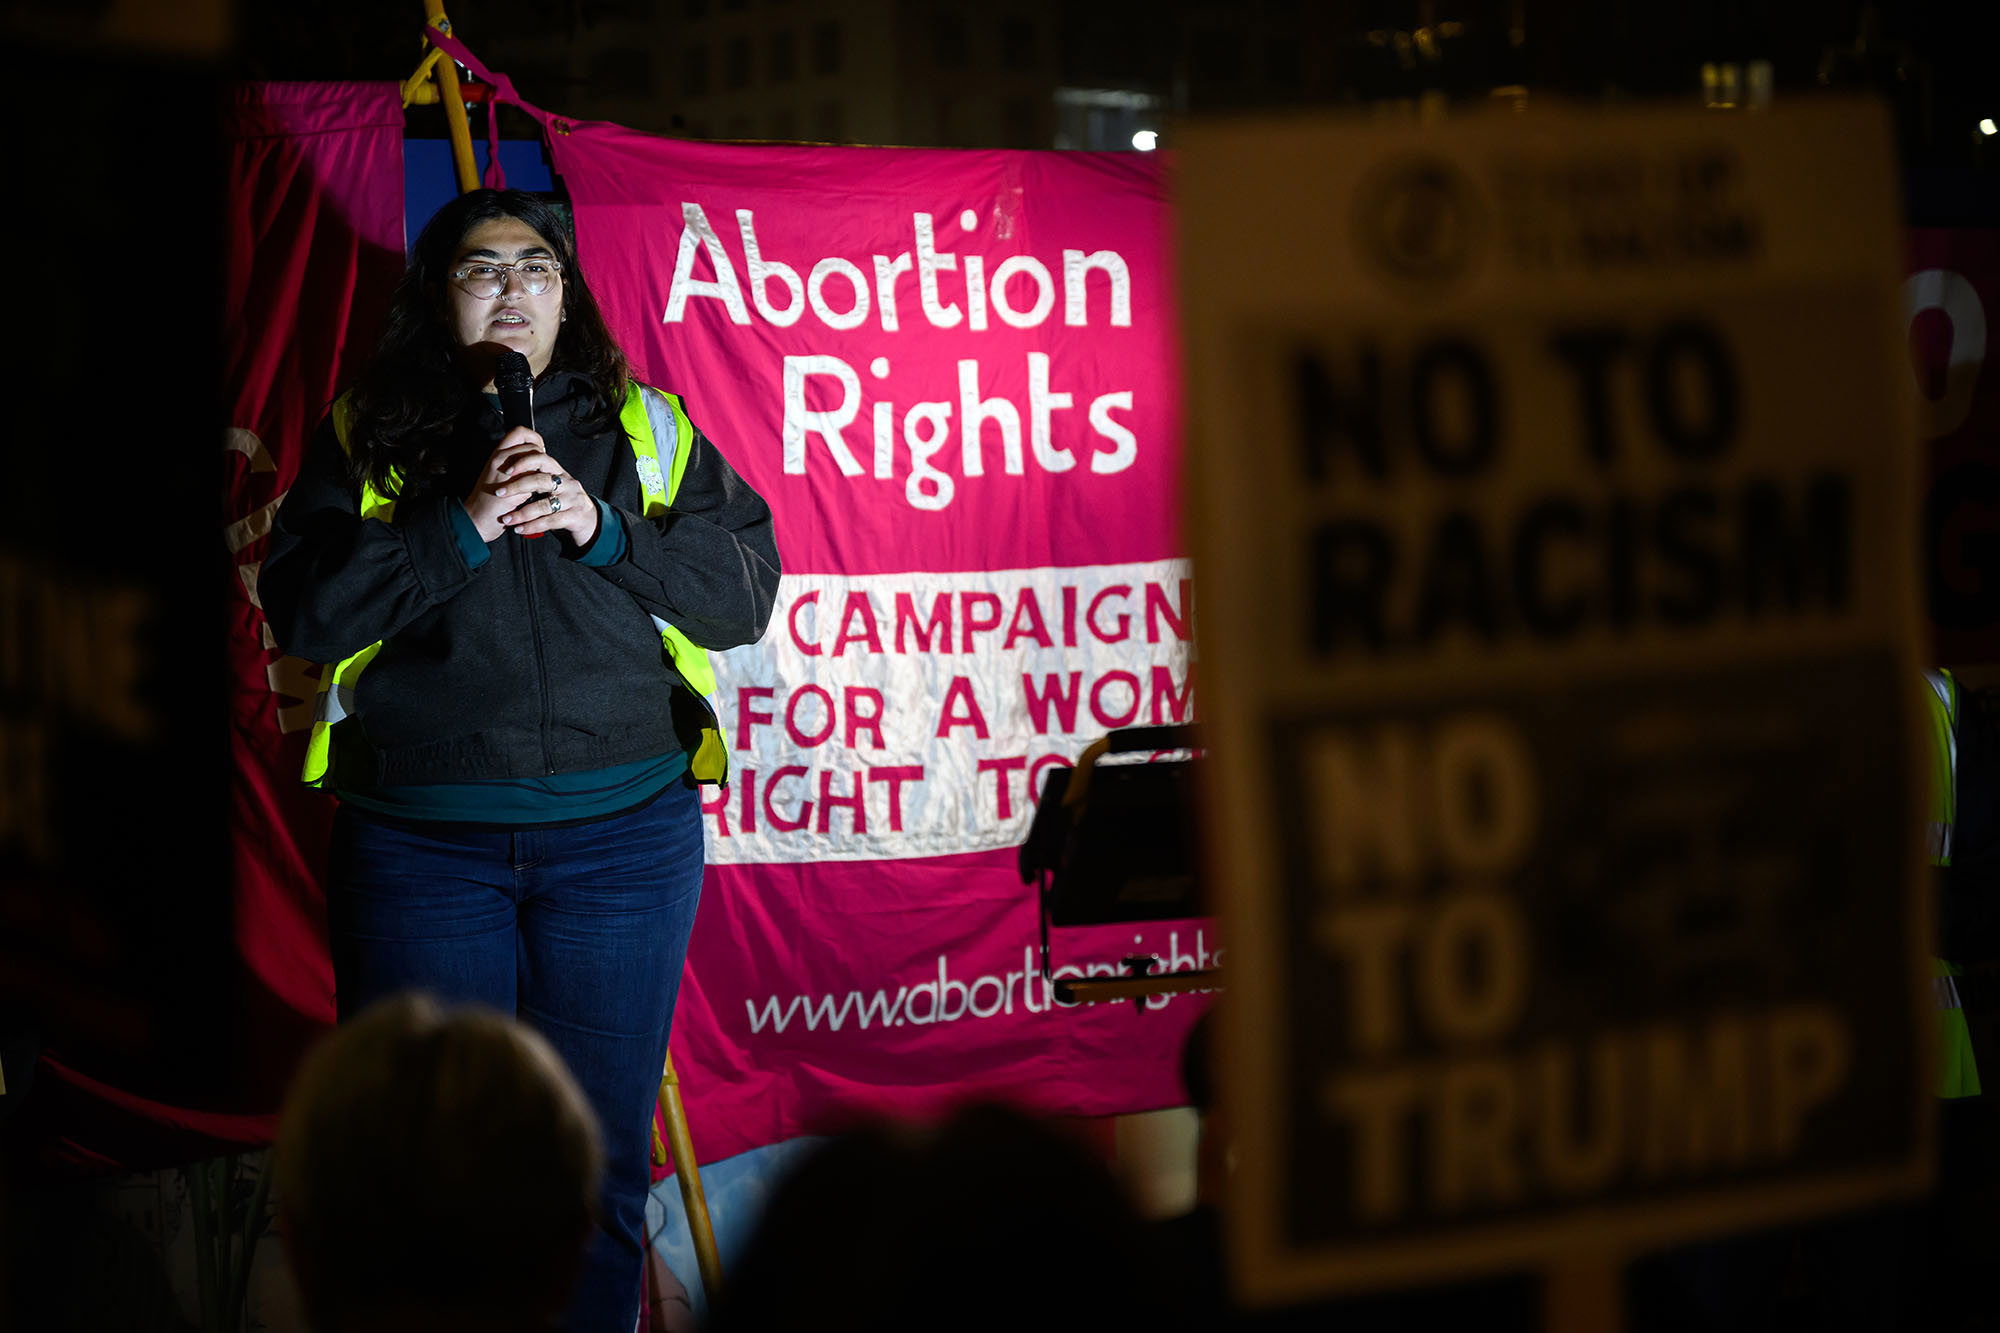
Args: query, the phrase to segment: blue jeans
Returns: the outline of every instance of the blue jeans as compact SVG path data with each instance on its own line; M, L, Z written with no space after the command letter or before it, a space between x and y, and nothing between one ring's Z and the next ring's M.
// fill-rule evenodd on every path
M564 1326L571 1333L632 1333L640 1301L652 1121L673 1010L699 894L703 867L703 835L696 789L678 782L639 812L572 827L499 832L426 831L424 825L385 820L343 805L334 822L327 895L338 1009L344 1020L383 996L411 988L517 1015L549 1039L598 1113L607 1153L601 1229L592 1239Z

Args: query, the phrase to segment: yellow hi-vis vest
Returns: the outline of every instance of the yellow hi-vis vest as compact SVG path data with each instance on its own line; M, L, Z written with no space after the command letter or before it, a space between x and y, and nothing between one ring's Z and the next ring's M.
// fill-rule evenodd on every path
M678 396L630 382L619 420L634 452L645 518L662 517L678 493L691 449L694 429ZM666 659L701 704L704 713L697 737L682 736L689 753L690 772L699 783L723 785L728 782L728 752L719 719L714 672L705 651L656 615ZM322 667L302 775L307 784L324 786L329 768L333 728L353 711L357 681L383 645L379 641L336 663ZM387 522L393 517L395 499L363 480L359 517ZM353 412L349 396L343 395L331 409L336 433L343 449L347 449ZM663 470L660 453L661 439L670 441L671 454Z
M1927 853L1930 864L1947 868L1951 863L1951 844L1956 811L1956 723L1961 702L1956 681L1947 670L1926 671L1931 728L1933 777L1932 816L1927 833ZM1949 1099L1979 1095L1982 1090L1956 980L1960 968L1935 956L1931 961L1932 979L1939 1026L1939 1097Z

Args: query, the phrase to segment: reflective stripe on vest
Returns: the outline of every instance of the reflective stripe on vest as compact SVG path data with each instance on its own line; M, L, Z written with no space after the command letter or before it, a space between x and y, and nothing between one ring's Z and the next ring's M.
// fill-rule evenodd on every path
M322 664L301 779L311 785L324 786L330 764L332 728L353 711L356 687L361 674L383 646L379 640L333 665ZM371 481L363 481L359 516L364 520L391 521L394 512L395 498L378 490ZM346 452L354 413L350 395L343 394L331 408L337 441ZM392 486L398 480L392 473Z
M679 489L691 450L694 429L677 396L629 382L619 421L632 446L643 497L643 514L650 519L664 514ZM701 783L727 784L729 754L720 724L713 671L705 651L660 618L652 617L660 631L667 660L702 704L708 717L689 756L691 774ZM302 776L308 784L324 786L330 764L332 727L353 712L357 679L383 646L379 640L331 667L322 667ZM395 500L363 481L360 518L389 522L393 517ZM333 405L332 414L337 440L347 451L353 412L350 396L344 395ZM659 454L659 440L671 440L672 455L663 471Z
M1960 971L1955 965L1933 958L1932 963L1932 980L1939 1032L1939 1070L1938 1097L1952 1099L1980 1095L1982 1090L1967 1024L1955 978Z
M633 446L642 493L643 516L651 520L663 516L679 489L691 451L694 430L678 396L653 389L643 389L635 380L630 386L619 420ZM722 730L713 670L705 651L657 615L652 618L661 634L667 660L702 704L707 714L699 739L689 753L690 772L700 784L727 784L729 769L728 751ZM660 441L670 441L671 454L663 470L659 454Z
M1929 693L1932 746L1932 817L1927 828L1926 849L1928 860L1935 865L1948 867L1951 863L1952 830L1955 823L1956 721L1958 709L1958 692L1955 680L1948 671L1930 670L1925 672Z
M1960 700L1956 681L1947 670L1926 671L1928 712L1931 724L1932 804L1926 839L1926 855L1932 865L1942 868L1951 865L1951 847L1956 808L1956 719ZM1931 959L1934 1005L1937 1012L1939 1046L1938 1097L1948 1099L1979 1095L1982 1091L1967 1025L1955 977L1960 969L1943 959Z

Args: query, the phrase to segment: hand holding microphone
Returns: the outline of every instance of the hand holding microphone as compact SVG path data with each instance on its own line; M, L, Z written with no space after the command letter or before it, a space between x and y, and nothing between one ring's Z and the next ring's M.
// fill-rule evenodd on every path
M464 507L483 540L492 542L508 529L530 538L552 530L567 531L578 546L589 544L598 526L598 507L547 453L543 439L533 430L532 375L525 355L510 350L500 353L493 380L508 431L485 465Z

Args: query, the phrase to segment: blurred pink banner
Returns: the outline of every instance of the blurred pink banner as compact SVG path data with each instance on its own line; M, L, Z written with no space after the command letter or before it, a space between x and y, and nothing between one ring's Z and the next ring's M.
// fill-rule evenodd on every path
M1907 244L1909 275L1904 285L1911 357L1917 387L1919 436L1926 442L1923 556L1933 643L1929 661L1957 668L2000 663L2000 382L1989 347L1989 323L2000 320L2000 227L1911 228Z
M1137 155L713 145L666 140L608 125L552 123L553 166L571 195L584 274L643 379L684 395L694 421L774 506L786 575L776 618L763 643L717 659L734 784L708 801L710 868L673 1040L702 1156L707 1159L821 1128L859 1110L925 1111L968 1096L999 1096L1059 1114L1109 1114L1180 1104L1179 1049L1201 999L1058 1007L1035 970L1036 910L1013 862L1043 778L1113 726L1192 720L1193 585L1178 532L1180 421L1163 175L1156 159ZM1192 922L1062 934L1055 949L1064 974L1112 972L1123 954L1148 951L1183 969L1214 961L1213 925Z

